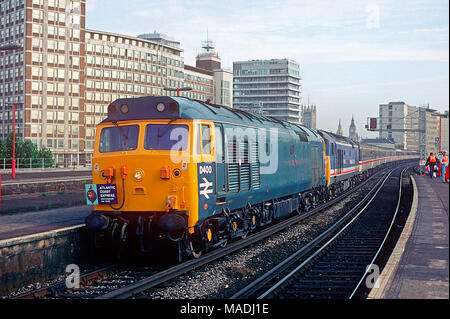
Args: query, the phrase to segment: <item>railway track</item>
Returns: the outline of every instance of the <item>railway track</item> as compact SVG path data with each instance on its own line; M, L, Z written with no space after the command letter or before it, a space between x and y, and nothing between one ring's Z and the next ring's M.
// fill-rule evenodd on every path
M312 299L320 299L351 298L355 297L360 289L365 289L366 280L373 279L368 277L378 266L374 263L381 251L398 212L402 193L402 181L406 168L402 169L396 168L385 175L362 201L331 227L295 253L253 282L233 295L231 299L257 298ZM376 198L381 200L373 202Z
M121 267L116 264L112 264L89 273L80 276L80 288L74 289L67 289L66 281L62 281L48 287L27 292L14 297L14 299L52 299L71 298L122 299L132 297L139 293L168 281L192 270L207 264L259 241L271 235L322 211L340 201L350 194L363 186L370 180L379 176L378 172L365 181L340 195L332 200L306 212L289 218L269 227L262 229L246 238L228 244L226 247L210 251L198 259L192 259L169 268L147 266L149 267Z

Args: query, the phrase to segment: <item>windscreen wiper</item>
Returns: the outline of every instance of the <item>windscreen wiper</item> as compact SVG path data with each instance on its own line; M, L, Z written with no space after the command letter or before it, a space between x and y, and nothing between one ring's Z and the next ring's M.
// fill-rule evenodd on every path
M165 129L163 134L158 134L158 136L156 137L160 138L166 134L170 128L170 124L176 120L178 118L173 118L165 125L167 125L166 129Z

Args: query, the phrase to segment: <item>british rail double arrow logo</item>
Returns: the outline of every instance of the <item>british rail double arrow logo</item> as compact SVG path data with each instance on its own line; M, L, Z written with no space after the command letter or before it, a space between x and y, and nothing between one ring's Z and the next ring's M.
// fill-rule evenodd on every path
M212 193L213 191L213 190L208 188L212 187L212 182L210 182L205 178L203 176L203 180L204 182L199 184L200 187L203 188L200 192L200 195L202 195L206 197L206 199L208 199L210 198L208 194Z

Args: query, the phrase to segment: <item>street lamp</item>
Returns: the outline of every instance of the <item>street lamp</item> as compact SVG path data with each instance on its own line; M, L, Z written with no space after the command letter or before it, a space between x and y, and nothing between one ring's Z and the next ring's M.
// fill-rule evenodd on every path
M12 178L15 179L15 170L16 166L15 159L15 112L16 114L15 109L16 102L5 102L5 104L12 104L13 106L13 138L12 145L13 143L13 148L12 157L13 155L12 164ZM20 104L22 103L17 103Z
M165 87L164 90L169 91L175 91L177 92L177 96L179 96L179 91L188 91L193 89L190 87L174 88L169 87Z
M12 174L12 178L15 179L15 102L13 102L13 147ZM10 51L14 50L23 49L22 48L19 44L13 43L12 43L0 46L0 52L3 51ZM7 102L7 104L11 104L11 102Z

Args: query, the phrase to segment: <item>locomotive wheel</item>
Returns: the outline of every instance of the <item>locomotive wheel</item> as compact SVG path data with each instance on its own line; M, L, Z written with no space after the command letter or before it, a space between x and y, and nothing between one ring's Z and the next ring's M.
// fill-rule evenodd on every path
M202 255L202 250L196 251L194 247L195 247L195 245L191 239L189 242L189 247L191 251L192 256L196 259L200 258Z
M317 206L317 196L315 193L313 196L312 194L311 203L311 207L314 208Z
M222 244L218 245L223 248L227 246L228 240L224 241Z
M128 224L126 223L124 223L121 229L120 234L120 239L122 243L125 243L127 241L128 237L128 226L127 228Z
M114 242L117 238L117 231L119 227L119 224L116 220L111 227L110 232L110 237L112 242Z
M311 201L309 196L307 196L304 200L303 202L304 212L308 212L311 208L312 204L311 206Z

